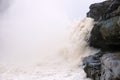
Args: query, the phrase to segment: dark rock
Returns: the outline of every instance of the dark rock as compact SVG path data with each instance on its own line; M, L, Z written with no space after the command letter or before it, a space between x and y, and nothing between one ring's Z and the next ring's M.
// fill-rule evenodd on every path
M120 80L120 53L116 53L118 54L105 54L101 59L101 64L102 62L101 67L101 80Z
M118 16L116 17L114 17L110 19L103 21L101 21L95 24L94 27L91 32L91 36L89 40L90 46L94 46L93 47L101 49L103 51L120 51L120 17Z
M95 55L91 55L87 57L86 56L83 60L84 71L86 72L87 76L85 77L92 78L94 80L100 80L101 73L100 68L101 68L101 64L100 57L101 57L103 53L101 52L97 53Z
M86 73L88 78L91 78L93 80L120 80L120 0L109 0L99 3L92 4L90 7L90 11L87 14L88 17L94 18L95 22L94 26L91 32L91 35L88 41L89 41L89 45L92 47L97 48L101 50L101 52L89 56L84 58L83 61L84 70Z
M104 1L106 2L92 4L89 8L90 8L90 10L87 14L87 17L91 17L92 18L96 21L98 21L103 14L105 14L105 12L111 3L110 1Z
M113 53L115 54L109 53L105 53L107 54L103 53L100 52L98 53L97 54L86 57L83 59L84 70L86 73L88 78L90 78L94 80L120 80L120 53Z
M120 0L110 0L106 1L99 3L92 4L90 7L90 11L87 13L87 17L95 18L94 19L95 21L104 20L108 19L112 17L114 17L120 15L120 7L119 9L120 5Z

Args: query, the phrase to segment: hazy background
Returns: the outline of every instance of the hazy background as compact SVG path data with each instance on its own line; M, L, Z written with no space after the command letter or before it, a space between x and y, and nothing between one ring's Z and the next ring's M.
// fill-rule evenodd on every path
M64 44L66 40L66 37L68 37L68 30L70 26L72 23L81 19L86 16L86 12L90 11L89 10L89 6L91 3L103 1L101 0L0 0L0 48L0 63L14 64L16 60L16 62L23 60L23 62L25 62L29 61L30 63L39 61L37 62L41 62L46 59L49 58L51 59L49 60L54 60L54 58L50 58L50 56L50 55L59 51L59 47L60 49Z

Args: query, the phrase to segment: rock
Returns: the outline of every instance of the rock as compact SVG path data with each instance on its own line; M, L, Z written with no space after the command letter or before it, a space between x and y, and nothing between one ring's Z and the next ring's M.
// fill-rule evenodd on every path
M101 59L101 80L120 80L120 53L114 54L112 54L108 53L110 54L105 54Z
M113 18L103 21L101 21L95 24L93 30L92 28L90 39L89 37L89 42L90 46L101 49L103 51L120 51L120 16L116 16L118 17L113 17Z
M100 49L100 52L97 53L84 58L83 61L84 71L85 71L87 76L85 77L91 78L93 80L120 80L120 0L109 0L99 3L92 4L90 7L90 11L87 14L87 16L92 18L96 21L95 22L94 26L91 32L91 36L89 38L88 43L89 41L89 46L92 47Z
M87 13L87 17L91 17L92 18L96 21L110 19L108 18L114 17L120 15L120 0L110 0L106 1L99 3L92 4L90 7L90 11Z
M97 54L86 57L83 59L84 70L86 73L88 78L90 78L94 80L120 80L120 53L115 53L117 54L113 53L115 54L111 53L106 53L106 54L102 52L101 52L97 53ZM102 55L103 53L103 57Z
M86 56L83 60L84 71L88 74L87 75L86 77L91 78L94 80L100 80L101 73L100 68L101 68L101 64L100 57L101 57L103 53L101 52L97 53L95 55L91 55L87 57Z
M87 13L87 17L91 17L92 18L96 21L98 21L103 14L105 14L106 9L108 8L111 2L112 1L104 1L106 2L92 4L89 8L90 8L90 11Z

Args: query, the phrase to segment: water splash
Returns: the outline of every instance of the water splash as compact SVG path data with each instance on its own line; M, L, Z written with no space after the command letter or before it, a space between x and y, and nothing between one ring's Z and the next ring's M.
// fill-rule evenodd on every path
M91 55L97 52L98 50L91 47L89 47L88 38L89 40L91 29L92 29L94 24L94 20L90 18L86 18L82 19L83 20L77 22L74 24L69 32L70 32L69 38L67 42L65 43L67 43L67 47L62 50L64 50L63 52L66 57L72 64L73 65L79 65L80 63L82 58L86 56Z
M2 66L1 64L0 68L1 80L7 80L12 79L25 80L29 79L34 80L42 79L40 80L58 80L62 79L67 80L79 80L77 79L84 80L88 80L85 78L85 74L84 72L80 67L81 58L87 55L89 55L96 52L97 50L94 49L89 47L87 41L88 37L89 39L90 32L93 27L93 25L94 21L92 19L88 18L84 18L82 21L75 23L69 32L69 37L68 35L65 42L64 42L65 44L58 48L59 50L55 53L50 54L46 54L44 58L41 59L38 59L38 63L36 61L35 65L32 64L29 68L21 65L18 65L12 64L12 66L8 65L6 66ZM41 60L41 62L39 62L39 60ZM42 55L41 53L40 55Z
M32 3L32 0L15 0L14 4L9 9L4 16L3 15L1 20L0 18L0 31L1 43L0 47L2 47L0 55L0 80L29 80L76 80L80 79L81 80L85 80L85 76L84 71L80 68L81 58L87 55L89 55L98 51L94 49L89 47L87 41L88 37L90 36L90 32L93 27L94 22L93 20L89 18L85 18L81 21L76 22L69 31L65 26L61 28L61 26L57 26L60 28L58 29L54 27L47 27L50 26L51 22L48 23L50 24L45 24L43 20L42 21L41 18L49 21L50 20L52 21L50 16L55 13L53 13L49 16L48 16L46 12L47 17L43 17L43 15L43 13L39 12L39 7L37 6L41 5L36 2L40 0L36 0L35 3ZM67 21L67 17L63 17L66 18L63 20ZM57 18L61 19L61 16L60 17L56 16ZM59 21L55 24L59 25ZM56 18L52 20L55 22ZM56 12L57 15L60 12ZM57 9L53 10L54 11Z

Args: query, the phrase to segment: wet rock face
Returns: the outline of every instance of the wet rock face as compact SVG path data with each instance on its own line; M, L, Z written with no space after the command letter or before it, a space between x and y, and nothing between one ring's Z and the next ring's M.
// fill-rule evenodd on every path
M113 54L109 53L105 54L106 53L100 53L102 52L98 53L97 54L86 57L83 59L84 70L86 73L88 78L92 78L94 80L120 80L120 53ZM100 54L104 54L103 56Z
M100 53L97 53L94 55L89 56L84 58L83 61L84 70L87 74L87 76L85 77L92 78L94 80L100 80L101 72L100 68L101 70L101 64L100 57L101 57L103 53L99 52Z
M91 35L89 39L89 46L100 49L100 52L89 56L84 58L83 61L84 71L85 71L87 75L86 77L91 78L93 80L120 80L120 0L109 0L99 3L92 4L90 7L90 11L87 14L87 16L93 18L95 21L95 23L93 28L91 32Z
M94 19L96 22L94 26L94 27L91 32L91 36L89 40L89 42L90 46L101 49L103 51L120 51L120 0L110 0L106 1L99 3L92 4L90 7L90 11L87 14L88 17L94 18Z
M101 80L120 80L120 53L115 53L117 54L105 54L101 59Z
M120 16L116 16L118 17L113 17L113 18L103 21L101 21L95 24L94 27L91 32L91 36L89 40L90 46L92 46L98 48L99 48L104 51L120 51Z
M90 11L87 13L87 17L95 18L94 19L95 21L104 20L108 19L112 17L120 15L120 0L110 0L106 1L99 3L92 4L90 7Z
M104 13L105 14L106 9L108 8L111 2L112 1L104 1L106 2L92 4L89 8L90 8L90 10L87 14L87 18L88 17L94 18L95 21L98 21L101 17Z

